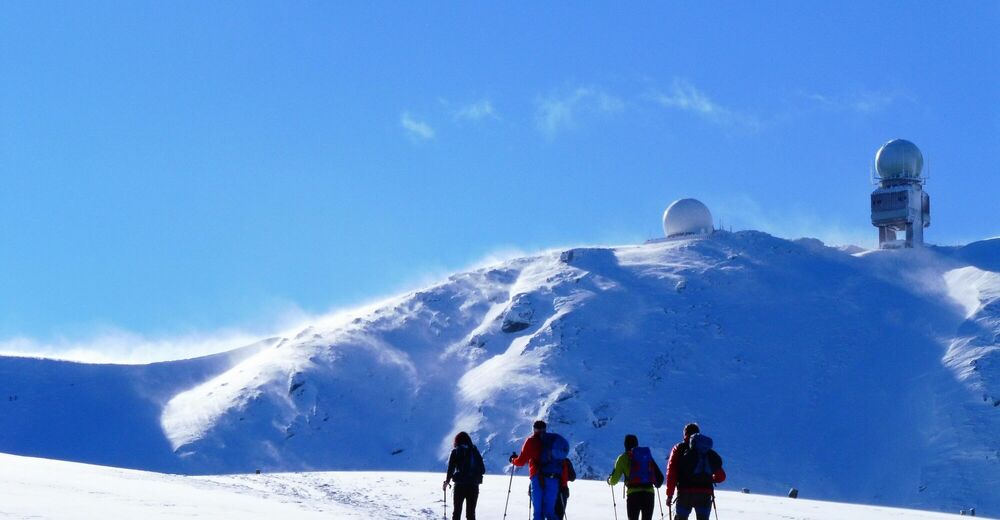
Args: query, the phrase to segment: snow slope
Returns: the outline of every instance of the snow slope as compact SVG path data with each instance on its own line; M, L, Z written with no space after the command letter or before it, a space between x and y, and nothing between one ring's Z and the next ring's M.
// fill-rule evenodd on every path
M356 472L294 473L187 477L39 459L0 455L0 487L4 496L0 503L0 519L65 520L119 518L140 518L153 520L201 517L220 520L321 519L411 519L430 520L442 518L446 506L449 519L452 506L450 495L446 505L440 488L441 474L393 472L376 473ZM738 518L746 520L943 519L955 516L917 511L721 492L717 496L719 518ZM513 518L522 518L527 512L526 477L516 476L513 481L498 474L486 478L481 488L480 506L476 509L479 518L502 518L508 486L513 487L507 513ZM579 481L573 484L566 517L575 520L603 520L615 514L610 488L601 481ZM622 519L624 508L620 495L615 500Z
M69 460L87 461L125 467L155 468L165 471L182 471L183 467L164 436L160 421L163 408L172 396L204 380L241 363L275 344L277 340L272 339L222 354L197 359L144 365L86 364L55 360L9 357L0 357L0 451Z
M635 432L661 462L687 421L700 421L726 460L731 485L778 495L794 485L809 497L954 511L975 505L983 513L1000 511L1000 243L995 239L954 248L855 253L825 246L815 240L785 241L756 231L633 246L555 251L452 276L444 282L336 320L227 355L144 366L85 365L37 359L0 358L0 395L18 396L0 404L0 451L127 467L194 474L291 470L428 470L440 468L454 432L466 429L480 445L492 473L504 472L506 455L518 448L533 419L543 418L572 441L574 461L583 476L603 477L620 450L623 434Z

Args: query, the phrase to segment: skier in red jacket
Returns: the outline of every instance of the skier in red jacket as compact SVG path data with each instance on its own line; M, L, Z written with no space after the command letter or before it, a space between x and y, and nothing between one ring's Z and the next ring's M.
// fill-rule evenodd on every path
M714 502L714 485L722 482L727 478L722 466L722 459L712 448L712 439L700 434L700 427L693 422L684 427L684 441L674 446L669 457L667 465L667 496L668 506L672 501L675 488L678 494L676 505L676 520L688 520L691 510L695 511L697 520L709 520Z
M551 446L545 454L546 448L544 439L554 437L560 439L563 444L563 448L567 448L565 439L560 436L546 432L546 425L544 421L538 420L533 425L533 434L525 440L520 455L511 455L509 462L518 467L528 464L531 484L530 488L532 505L534 509L533 520L557 520L555 505L559 497L561 479L563 470L562 461L566 454L557 459L552 458ZM546 469L549 465L555 468Z
M529 477L535 477L539 470L538 463L541 455L542 447L541 435L545 433L546 429L546 422L539 420L534 423L533 428L533 434L524 441L520 455L516 456L512 455L509 459L509 462L514 465L520 467L526 464L529 466Z

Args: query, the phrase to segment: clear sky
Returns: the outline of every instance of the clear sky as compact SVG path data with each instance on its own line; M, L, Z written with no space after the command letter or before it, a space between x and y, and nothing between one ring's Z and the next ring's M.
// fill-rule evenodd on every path
M136 358L172 355L169 349L209 350L313 316L413 287L494 255L572 245L635 243L660 234L660 213L674 198L699 197L727 227L871 246L877 233L868 220L869 169L878 146L896 136L916 142L930 166L933 222L926 240L951 245L1000 234L1000 2L659 2L655 3L473 2L8 2L0 10L0 350L52 352L91 348Z

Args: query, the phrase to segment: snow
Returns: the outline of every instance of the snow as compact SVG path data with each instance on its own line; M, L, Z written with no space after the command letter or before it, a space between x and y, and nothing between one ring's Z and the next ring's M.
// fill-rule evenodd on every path
M176 395L165 406L162 414L161 423L163 430L174 449L198 439L209 430L217 418L233 406L244 406L256 393L246 391L282 374L302 367L307 361L293 357L277 356L280 351L276 349L267 349L244 361L237 367L223 373L209 381Z
M441 492L442 473L390 472L341 472L252 474L188 477L0 454L0 489L4 489L0 507L0 519L64 520L118 518L168 519L209 518L220 520L269 520L275 518L314 519L437 519L452 511L452 499ZM717 495L718 517L751 520L798 520L941 519L955 516L928 512L834 503L719 491ZM476 514L480 518L502 518L508 486L512 486L508 516L521 519L527 512L527 479L521 474L511 480L502 474L485 477ZM572 482L566 517L575 520L604 520L613 516L612 493L620 493L621 486L612 489L601 481ZM619 494L615 499L620 517L624 518L624 503Z
M985 271L972 266L968 266L948 271L943 275L948 287L949 296L964 307L966 312L966 318L972 318L981 308L983 303L994 300L1000 295L1000 273Z
M426 471L440 469L454 433L467 430L481 447L491 475L503 473L508 453L519 449L532 420L543 418L572 442L572 459L583 478L603 477L627 433L635 433L661 463L686 422L699 421L725 458L731 486L774 495L794 486L811 498L951 511L971 507L995 516L1000 509L1000 318L1000 239L960 247L858 252L827 247L815 240L788 241L758 232L716 233L711 236L612 248L592 247L547 252L456 274L433 286L324 320L302 330L219 356L146 365L97 365L0 356L0 452L188 475L293 471Z
M322 518L321 514L306 511L290 504L242 493L234 486L176 476L39 459L0 455L0 480L4 497L0 504L0 518L49 519L146 518L267 518L276 515L293 515L297 518ZM348 511L332 503L331 509L340 513Z

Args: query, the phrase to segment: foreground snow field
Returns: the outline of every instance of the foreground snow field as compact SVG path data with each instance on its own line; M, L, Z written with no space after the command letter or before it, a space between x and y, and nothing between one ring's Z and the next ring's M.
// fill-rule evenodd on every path
M0 519L144 519L207 518L223 520L279 519L437 519L444 515L441 487L442 473L390 472L332 472L188 477L0 454ZM719 491L719 519L768 520L789 520L944 519L955 515L879 507L843 504ZM593 520L615 518L609 486L599 481L579 481L573 484L566 518L574 520ZM502 518L509 478L501 475L489 475L482 486L478 518ZM516 520L527 516L527 479L519 474L513 481L508 517ZM616 497L619 518L625 519L623 499ZM452 504L449 496L447 507L450 516Z

